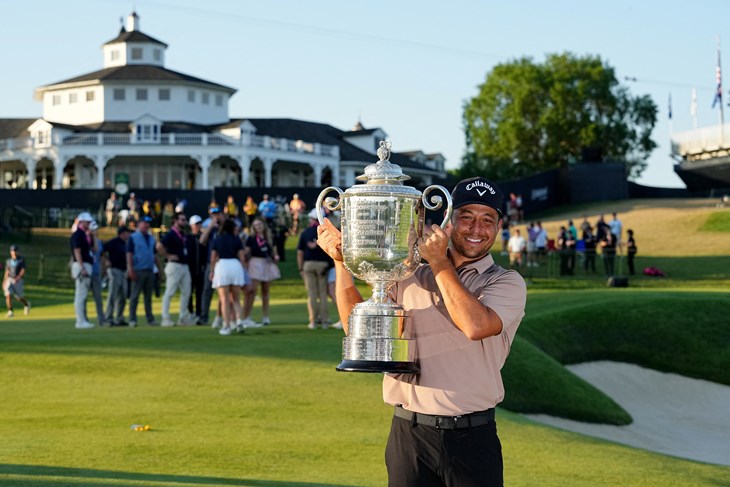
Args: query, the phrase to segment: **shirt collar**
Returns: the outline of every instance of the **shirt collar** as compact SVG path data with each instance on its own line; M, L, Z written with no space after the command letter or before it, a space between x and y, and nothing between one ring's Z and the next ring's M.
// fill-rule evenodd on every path
M494 261L492 255L489 253L483 257L479 259L474 261L470 261L463 264L457 269L457 273L469 269L475 269L480 275L486 271L494 265Z

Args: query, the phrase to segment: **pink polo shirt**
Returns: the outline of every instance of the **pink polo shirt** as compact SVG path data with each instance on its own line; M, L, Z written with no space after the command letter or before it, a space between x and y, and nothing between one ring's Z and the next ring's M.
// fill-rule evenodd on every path
M401 405L408 410L427 414L455 416L493 408L504 398L504 389L500 371L505 362L518 327L524 315L526 299L526 287L523 279L517 272L505 269L495 264L490 254L479 260L465 265L459 271L461 283L483 304L498 314L504 326L500 334L477 341L469 340L453 323L446 309L430 266L422 264L412 276L397 285L397 302L402 304L408 313L404 338L415 338L417 359L421 374L386 374L383 383L383 396L386 404Z

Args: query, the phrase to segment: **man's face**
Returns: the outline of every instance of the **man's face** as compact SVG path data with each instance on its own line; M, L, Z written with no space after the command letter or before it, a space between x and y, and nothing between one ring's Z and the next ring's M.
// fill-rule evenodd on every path
M143 233L147 233L149 229L149 222L147 222L143 220L141 220L138 224L138 229Z
M187 223L187 217L184 215L179 215L175 222L175 226L176 226L178 230L183 230Z
M469 204L455 210L452 220L453 229L451 235L452 250L469 260L474 260L484 257L489 251L499 234L501 227L501 221L496 210L488 206L476 204Z
M90 224L90 222L88 221L79 221L78 223L78 227L85 231L88 231Z
M124 242L127 242L130 236L130 232L125 232L127 231L120 233L119 236Z

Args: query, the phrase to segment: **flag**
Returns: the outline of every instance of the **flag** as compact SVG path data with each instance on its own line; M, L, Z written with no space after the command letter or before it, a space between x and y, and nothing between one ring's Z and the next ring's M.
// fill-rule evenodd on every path
M692 117L696 117L697 115L697 97L696 88L693 88L692 91L691 98L690 113Z
M668 98L668 117L670 121L672 118L672 102L671 93L669 93Z
M720 46L718 37L717 59L716 78L717 86L715 96L713 100L712 107L713 109L718 102L722 109L722 84L721 65Z

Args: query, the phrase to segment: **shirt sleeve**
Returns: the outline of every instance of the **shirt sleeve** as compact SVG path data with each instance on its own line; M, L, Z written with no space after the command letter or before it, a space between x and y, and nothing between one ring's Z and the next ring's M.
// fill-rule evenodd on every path
M508 352L519 325L525 313L526 295L526 286L524 280L517 272L510 270L501 274L487 284L482 290L478 298L480 302L494 311L500 317L503 327L501 335Z
M126 252L134 253L135 249L135 247L134 240L130 237L127 242L126 245Z

